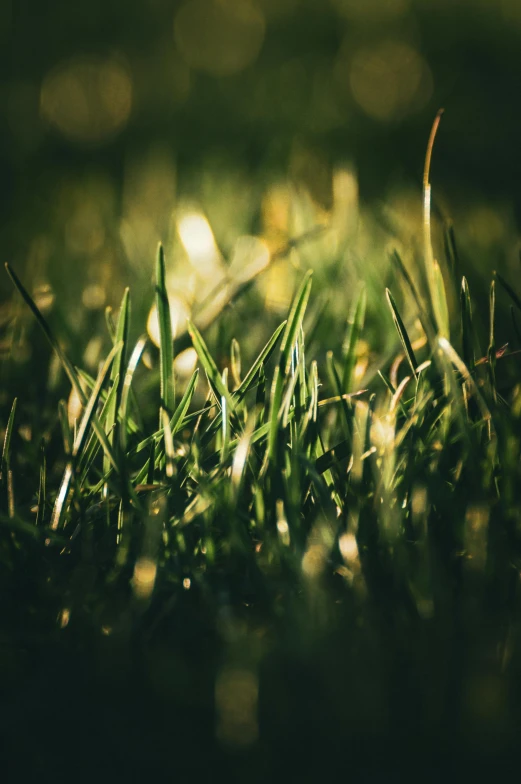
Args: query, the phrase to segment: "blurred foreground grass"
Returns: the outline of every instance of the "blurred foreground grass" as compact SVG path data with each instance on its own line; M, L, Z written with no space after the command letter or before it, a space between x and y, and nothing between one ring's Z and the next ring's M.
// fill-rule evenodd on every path
M102 312L114 286L91 271L92 281L35 283L30 292L11 267L15 294L5 312L0 399L3 421L0 528L2 618L0 650L3 672L1 723L6 764L20 777L43 771L86 779L174 773L183 780L226 776L236 780L307 780L348 771L359 780L401 780L409 773L429 781L451 772L507 771L515 759L521 718L521 647L519 622L521 391L518 363L521 300L507 280L516 248L505 218L483 206L473 225L491 274L497 245L501 245L503 271L485 284L472 254L472 230L464 226L460 250L440 208L422 228L421 194L372 213L359 207L353 172L338 169L331 182L331 209L320 209L305 189L273 188L258 208L214 195L215 219L192 203L178 206L153 266L154 221L127 222L122 233L138 276L137 293L125 291L119 307ZM236 230L220 234L218 213L234 202L239 205ZM73 240L84 224L68 224Z

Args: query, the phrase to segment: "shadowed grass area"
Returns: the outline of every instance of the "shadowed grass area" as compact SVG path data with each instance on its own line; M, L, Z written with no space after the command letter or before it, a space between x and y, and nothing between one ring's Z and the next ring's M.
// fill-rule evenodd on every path
M349 771L364 781L383 775L398 782L407 772L431 781L456 768L469 772L511 764L521 725L521 645L519 625L521 392L517 353L508 334L497 336L496 279L492 281L489 313L476 310L466 277L462 282L458 321L449 324L448 281L433 256L430 234L430 187L426 168L424 281L415 281L396 252L394 289L403 284L406 300L365 286L352 296L350 316L332 334L325 310L313 308L313 273L301 275L287 316L247 368L240 343L252 324L236 322L232 342L206 340L207 323L189 322L187 332L200 364L188 379L174 378L172 334L162 247L155 268L160 350L132 336L131 293L126 289L116 324L109 323L106 357L96 378L75 365L15 272L8 266L12 281L31 310L77 395L76 414L62 401L57 413L25 407L23 384L6 423L1 468L0 545L2 616L0 651L4 674L1 727L15 772L79 770L77 778L177 774L182 780L226 776L234 780L307 779ZM380 318L395 335L381 340L371 365L365 362L366 314L387 310ZM235 318L223 304L243 293L232 285L215 311L217 323ZM498 274L497 283L519 310L519 294ZM19 427L30 427L32 436L24 441Z

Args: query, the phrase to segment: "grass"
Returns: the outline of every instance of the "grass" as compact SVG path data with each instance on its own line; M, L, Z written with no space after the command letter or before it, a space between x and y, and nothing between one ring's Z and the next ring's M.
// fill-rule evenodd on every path
M520 536L521 388L514 336L496 335L498 301L520 309L519 294L500 274L492 280L489 313L478 312L467 281L444 276L433 257L430 233L430 186L425 175L425 277L415 281L397 252L393 252L394 292L360 289L352 299L345 335L328 350L323 311L308 312L314 296L311 270L301 277L288 314L246 369L239 322L234 339L214 352L195 320L180 340L172 341L163 249L159 247L154 280L161 343L153 364L142 362L153 350L145 336L131 341L131 292L125 289L117 322L108 321L107 352L96 378L75 366L12 267L6 269L60 363L79 401L79 415L70 423L64 401L56 414L24 408L24 387L18 389L5 424L1 467L0 552L3 617L1 647L4 671L5 727L15 770L81 765L85 780L99 763L107 777L137 770L161 776L173 764L182 777L207 777L217 766L233 779L299 776L305 780L345 768L369 776L409 771L436 778L448 767L510 764L520 728L521 656L519 612ZM363 367L365 317L387 307L387 327L394 330L392 357L377 352L372 371ZM173 350L191 340L200 364L188 381L173 378ZM448 291L459 309L449 320ZM29 415L32 439L21 439ZM216 321L232 318L219 306ZM489 344L478 345L485 324Z

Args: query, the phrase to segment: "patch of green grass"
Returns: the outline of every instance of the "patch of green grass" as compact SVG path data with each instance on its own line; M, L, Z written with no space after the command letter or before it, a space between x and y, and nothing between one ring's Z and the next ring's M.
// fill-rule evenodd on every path
M4 654L18 686L24 675L13 663L20 648L56 665L56 649L100 657L94 667L169 702L175 716L193 702L196 716L213 716L204 734L206 744L218 739L224 749L266 750L271 766L284 745L277 735L285 722L289 748L306 736L302 716L316 729L323 718L334 742L367 735L395 747L397 726L422 749L427 738L441 738L448 748L467 749L483 734L507 745L521 713L518 702L507 697L521 687L519 576L521 568L521 387L514 350L496 350L496 294L493 283L489 314L476 312L466 278L461 284L460 313L449 328L447 288L431 250L426 254L428 293L415 283L397 253L394 261L410 298L407 306L422 325L414 340L390 290L388 329L395 328L393 357L379 356L370 373L362 365L365 316L385 307L385 286L376 298L363 287L352 300L345 342L333 351L321 344L316 355L307 346L313 290L311 272L302 275L287 317L247 369L241 345L242 324L236 324L236 338L215 353L195 321L187 326L200 366L186 383L175 379L163 249L159 247L156 273L160 347L156 357L145 336L131 344L130 292L125 290L119 315L105 339L111 347L96 379L75 366L14 271L7 270L60 362L79 401L80 414L70 422L64 401L57 416L48 412L44 436L35 448L18 435L19 410L34 434L41 432L41 411L31 423L21 387L4 428L0 490L0 552ZM490 324L487 350L477 346L476 320ZM311 673L321 695L316 711L306 702ZM496 278L518 308L519 296L500 275Z

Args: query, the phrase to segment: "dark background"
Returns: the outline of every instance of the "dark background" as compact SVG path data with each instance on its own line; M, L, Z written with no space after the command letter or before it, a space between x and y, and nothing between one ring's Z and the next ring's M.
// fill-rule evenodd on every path
M435 151L432 184L448 215L474 204L500 205L514 234L520 221L519 181L521 8L516 0L285 0L230 1L118 0L63 2L52 0L3 0L0 7L0 237L3 258L35 278L42 257L44 279L57 269L95 276L107 262L121 272L127 270L128 252L116 242L122 215L137 228L136 213L125 207L135 168L150 160L171 161L176 186L169 193L167 169L156 198L166 200L188 195L206 207L205 175L209 169L235 176L235 198L240 201L242 184L253 204L267 182L282 176L303 181L316 201L328 209L332 200L329 172L341 162L356 166L361 198L364 203L384 202L392 187L420 188L424 153L430 125L438 107L446 108ZM71 216L67 208L87 197L103 212L104 239L95 243L87 215L80 227L88 236L79 250L63 236ZM98 95L114 62L131 96L120 118L121 79L101 110ZM389 41L410 53L395 71ZM386 105L385 100L405 80L406 97ZM256 231L254 208L239 230ZM353 88L354 62L362 69L362 87ZM87 60L95 68L88 77L77 65ZM150 233L158 240L165 230L160 220ZM141 198L152 209L147 191ZM154 189L154 172L147 179Z

